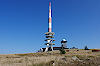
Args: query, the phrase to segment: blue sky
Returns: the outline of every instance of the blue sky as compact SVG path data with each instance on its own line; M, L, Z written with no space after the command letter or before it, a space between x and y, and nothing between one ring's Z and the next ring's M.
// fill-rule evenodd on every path
M52 16L53 28L53 32L55 32L55 46L59 46L61 45L60 42L62 39L62 38L66 38L68 41L67 46L70 48L74 46L80 48L84 48L85 44L86 46L87 44L88 48L100 48L100 0L0 0L0 54L4 54L21 53L26 53L35 52L39 49L43 47L47 47L44 45L45 41L45 37L44 33L48 31L48 9L49 1L53 2L52 3Z

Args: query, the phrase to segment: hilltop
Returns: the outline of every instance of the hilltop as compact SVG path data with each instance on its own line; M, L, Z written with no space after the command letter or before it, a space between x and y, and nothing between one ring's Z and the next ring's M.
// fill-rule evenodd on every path
M46 52L31 53L21 54L14 54L0 55L0 66L99 66L100 64L100 52L91 52L91 50L82 50L70 49L72 50L67 51L69 50L66 50L66 54L60 54L60 52L58 50Z

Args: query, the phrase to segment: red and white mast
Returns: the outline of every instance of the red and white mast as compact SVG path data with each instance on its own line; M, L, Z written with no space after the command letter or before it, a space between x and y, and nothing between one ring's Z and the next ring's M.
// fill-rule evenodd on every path
M52 42L56 41L52 38L54 38L53 34L54 36L54 32L52 32L52 19L51 14L52 16L51 9L51 2L49 2L49 15L48 24L49 22L48 28L48 32L45 33L46 37L46 38L45 42L46 41L45 45L47 45L46 50L45 48L45 52L48 51L53 51L53 46L51 46L56 44ZM49 48L50 48L50 49L49 50Z
M51 11L51 2L49 2L49 23L48 32L52 32L52 22Z

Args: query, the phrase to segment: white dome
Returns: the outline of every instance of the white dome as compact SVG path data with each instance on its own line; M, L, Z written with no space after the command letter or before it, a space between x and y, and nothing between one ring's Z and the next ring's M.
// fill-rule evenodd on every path
M66 41L66 39L62 39L62 41Z

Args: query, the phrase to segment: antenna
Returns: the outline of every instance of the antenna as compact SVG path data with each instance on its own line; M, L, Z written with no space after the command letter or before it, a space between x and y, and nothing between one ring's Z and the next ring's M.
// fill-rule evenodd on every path
M47 45L46 50L45 48L45 52L49 51L53 51L53 46L51 46L56 44L52 43L56 40L52 39L53 38L55 37L53 35L56 33L52 32L52 19L51 14L52 16L51 11L51 2L49 2L49 17L48 24L49 24L48 28L48 32L45 33L46 37L46 40L44 41L48 42L44 44Z

